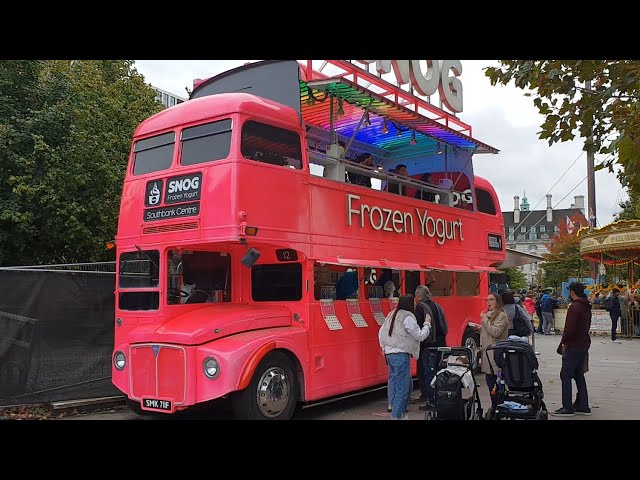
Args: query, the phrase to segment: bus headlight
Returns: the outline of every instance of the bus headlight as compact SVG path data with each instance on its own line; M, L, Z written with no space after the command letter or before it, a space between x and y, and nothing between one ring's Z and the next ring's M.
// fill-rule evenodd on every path
M207 357L203 363L203 369L204 373L207 378L214 379L219 376L220 368L218 363L216 359L212 357Z
M126 359L125 354L121 351L117 351L114 356L113 363L114 361L114 365L117 370L122 371L125 367L126 363Z

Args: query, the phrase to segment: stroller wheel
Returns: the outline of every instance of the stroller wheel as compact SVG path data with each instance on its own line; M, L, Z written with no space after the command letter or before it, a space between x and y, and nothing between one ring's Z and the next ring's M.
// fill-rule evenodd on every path
M536 415L536 420L548 420L548 412L545 410L542 409L538 411Z

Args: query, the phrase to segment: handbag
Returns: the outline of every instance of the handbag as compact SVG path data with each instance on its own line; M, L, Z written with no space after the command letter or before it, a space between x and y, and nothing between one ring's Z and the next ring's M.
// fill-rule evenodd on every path
M563 355L564 349L562 342L560 342L556 350L559 355Z

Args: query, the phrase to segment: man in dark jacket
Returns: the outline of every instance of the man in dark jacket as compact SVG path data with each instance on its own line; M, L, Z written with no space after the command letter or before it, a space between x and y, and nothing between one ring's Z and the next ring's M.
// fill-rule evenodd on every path
M605 300L605 309L609 312L612 324L611 335L612 342L621 343L620 341L617 341L617 330L618 322L622 314L621 309L619 298L619 289L615 288L612 291L611 296Z
M572 302L568 309L561 342L562 354L562 365L560 375L562 386L562 407L550 414L556 416L591 415L591 410L589 406L587 388L583 370L585 361L591 342L589 331L591 323L591 304L584 296L584 285L578 282L574 282L569 285L569 291ZM572 379L576 381L577 393L576 403L572 405Z
M447 323L444 312L441 306L432 300L430 290L425 285L420 285L416 288L414 297L416 302L415 313L418 325L422 325L427 313L431 318L431 323L432 327L429 336L420 344L420 354L417 366L418 383L420 388L421 395L417 402L427 404L419 407L420 410L431 409L435 404L435 391L431 384L433 378L436 372L441 359L441 355L439 351L425 350L429 347L435 347L446 346L446 336L448 329Z

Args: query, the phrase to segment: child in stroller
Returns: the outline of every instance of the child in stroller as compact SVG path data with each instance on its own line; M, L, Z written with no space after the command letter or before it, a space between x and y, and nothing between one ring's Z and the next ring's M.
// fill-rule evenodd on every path
M473 353L470 348L462 347L430 347L429 350L438 350L442 356L438 371L431 382L435 392L435 405L433 409L426 411L425 420L475 420L482 419L482 408L473 371Z
M509 339L498 342L494 345L487 348L487 352L493 350L494 359L499 369L497 392L498 397L497 408L492 417L494 419L525 419L548 420L548 414L546 406L543 400L544 396L540 379L537 373L538 361L533 348L526 339L518 337L510 337Z

